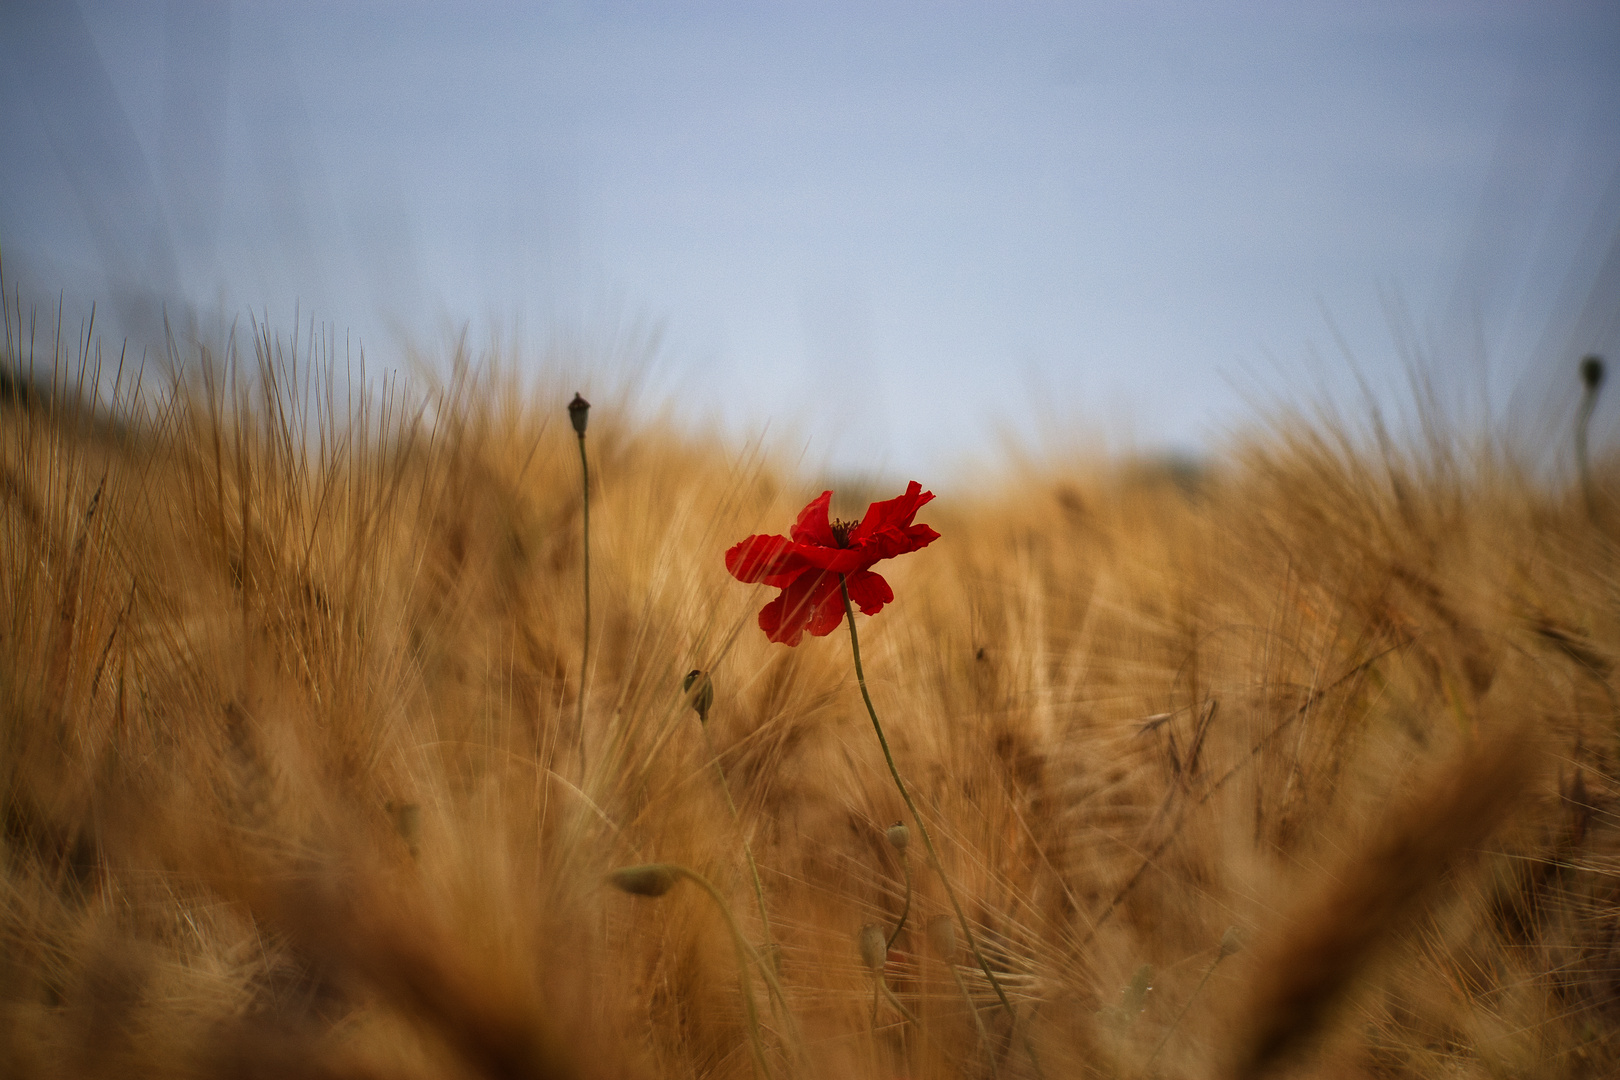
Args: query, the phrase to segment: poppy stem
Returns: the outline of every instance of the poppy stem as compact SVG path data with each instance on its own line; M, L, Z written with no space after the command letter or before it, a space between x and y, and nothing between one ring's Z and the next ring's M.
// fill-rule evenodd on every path
M972 995L955 964L951 959L945 959L945 965L952 976L964 1000L968 1005L972 1017L988 1056L992 1077L999 1078L999 1069L989 1034L978 1009L974 1004Z
M905 876L905 899L902 911L894 930L888 937L885 950L892 948L906 924L912 901L912 876L906 854L903 850L899 854Z
M1176 1017L1147 1061L1147 1067L1151 1067L1172 1039L1177 1029L1195 1000L1208 982L1216 968L1227 955L1223 950L1211 963L1204 973L1202 978L1185 1002Z
M845 575L840 573L839 582L848 623L858 684L892 778L923 839L929 860L942 884L970 949L1008 1016L1016 1022L1016 1013L999 980L987 962L937 852L925 823L899 773L866 684L855 623L855 615ZM1037 1075L1045 1077L1026 1031L1023 1040ZM986 1050L993 1055L995 1049L987 1045Z
M749 869L761 921L764 947L763 954L766 960L774 965L776 958L776 948L773 941L770 922L763 894L762 884L753 852L729 787L725 772L712 738L705 724L703 731L728 809L741 837L744 852Z
M752 1048L756 1064L761 1072L768 1078L772 1075L765 1055L759 1027L757 1009L749 973L749 960L753 951L746 941L727 901L707 878L693 869L677 864L666 864L670 871L695 883L709 895L723 916L732 936ZM774 976L759 962L761 972L768 982L774 982ZM758 962L757 953L753 958Z
M1583 386L1583 392L1575 422L1575 451L1579 480L1589 517L1595 517L1597 506L1592 485L1588 457L1588 433L1589 425L1603 379L1604 368L1601 356L1589 355L1583 359L1580 369Z
M584 626L580 679L577 701L577 716L576 723L581 769L581 787L585 786L586 756L585 709L590 643L591 610L590 595L589 493L589 472L585 441L585 433L583 429L577 432L582 471L583 602Z

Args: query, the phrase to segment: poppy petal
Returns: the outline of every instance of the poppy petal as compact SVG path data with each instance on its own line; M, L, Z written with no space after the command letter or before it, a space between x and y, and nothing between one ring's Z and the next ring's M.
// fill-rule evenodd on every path
M919 524L884 529L865 539L859 548L864 566L869 566L878 561L918 550L939 538L940 534L927 525Z
M800 513L790 532L792 540L797 543L834 547L836 542L830 526L829 511L831 491L825 491L819 496L810 502Z
M871 554L864 549L848 549L802 544L796 546L795 551L805 563L834 574L841 573L846 574L865 569L882 556Z
M875 615L894 598L892 589L881 575L868 571L859 571L846 577L851 600L866 615Z
M785 594L779 594L777 598L771 601L760 610L757 623L770 641L796 647L803 635L802 626L795 630L790 626L785 634L783 630L784 600Z
M893 599L893 590L885 579L869 569L880 560L921 549L941 535L926 524L913 524L918 509L935 497L913 480L901 497L871 504L861 522L851 532L844 546L839 546L828 516L832 492L824 492L801 511L788 537L761 534L749 537L725 552L727 570L741 581L777 587L782 591L758 613L758 623L770 641L797 645L807 630L818 637L830 634L842 624L846 611L839 583L841 574L848 584L850 601L868 615L876 614Z
M924 492L918 482L910 481L904 494L893 499L871 503L861 522L851 534L850 539L852 545L886 529L908 527L920 507L935 498L932 492Z
M801 572L806 564L796 546L786 538L779 535L753 535L733 546L725 553L725 564L729 572L741 581L749 583L766 582L772 584L780 584L770 579Z
M843 621L845 613L842 595L836 575L827 575L821 581L812 597L809 630L815 636L826 636L838 628Z
M805 571L784 587L781 593L760 612L759 624L771 641L796 645L806 629L821 637L837 626L838 618L834 618L829 626L824 608L828 607L829 595L839 597L834 614L841 618L841 596L838 592L837 576L813 568Z

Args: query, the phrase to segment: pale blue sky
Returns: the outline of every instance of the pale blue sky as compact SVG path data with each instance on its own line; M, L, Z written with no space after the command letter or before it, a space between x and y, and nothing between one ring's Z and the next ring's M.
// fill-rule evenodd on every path
M427 341L468 320L476 342L498 329L534 357L558 334L600 343L641 323L663 328L653 388L744 434L762 428L810 462L928 477L995 454L997 427L1045 423L1073 441L1199 452L1248 420L1256 386L1300 401L1324 385L1347 401L1354 381L1333 337L1337 326L1373 389L1393 402L1407 397L1403 353L1420 352L1446 394L1552 424L1574 404L1574 361L1586 350L1614 353L1620 318L1620 7L1611 3L647 4L482 5L245 3L9 2L0 7L0 241L8 282L77 310L98 298L137 328L142 297L203 313L268 310L273 325L290 326L294 303L365 341L370 365L395 363L401 334ZM587 393L610 380L600 371L577 375Z

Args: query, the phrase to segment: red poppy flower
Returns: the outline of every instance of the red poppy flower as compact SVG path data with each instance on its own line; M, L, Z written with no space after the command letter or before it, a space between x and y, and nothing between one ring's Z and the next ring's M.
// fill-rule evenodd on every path
M724 555L728 571L741 581L779 587L783 591L759 613L759 624L770 640L796 646L805 630L818 637L836 630L845 616L838 576L844 575L852 602L866 615L876 615L894 596L884 578L868 569L878 561L920 549L940 536L930 526L912 523L919 508L934 498L913 480L901 497L872 503L860 522L830 521L828 510L832 492L824 492L801 511L789 537L777 535L752 535L734 546Z

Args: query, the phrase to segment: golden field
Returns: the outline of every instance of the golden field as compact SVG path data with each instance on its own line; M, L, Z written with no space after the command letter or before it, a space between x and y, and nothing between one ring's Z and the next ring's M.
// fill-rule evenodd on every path
M941 540L881 566L896 600L858 625L871 698L1009 1012L963 941L939 932L952 907L917 835L900 851L885 834L905 814L856 684L846 629L790 647L768 643L754 619L773 591L731 579L721 554L746 534L783 532L823 484L773 457L596 402L590 418L590 659L582 689L582 470L564 387L460 354L444 383L362 382L262 331L228 356L185 355L182 378L63 352L32 360L11 326L0 415L0 1073L6 1076L611 1077L1603 1077L1620 1075L1620 836L1614 811L1620 644L1620 469L1599 455L1589 492L1456 434L1372 451L1333 426L1282 419L1192 470L1105 459L1014 464L922 509ZM615 889L613 871L657 862L697 872L654 898ZM836 490L834 513L856 516L903 484ZM711 671L714 705L701 725L682 676ZM895 939L870 969L858 941L868 925Z

